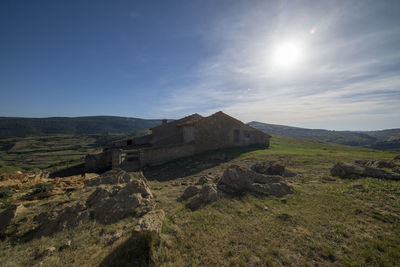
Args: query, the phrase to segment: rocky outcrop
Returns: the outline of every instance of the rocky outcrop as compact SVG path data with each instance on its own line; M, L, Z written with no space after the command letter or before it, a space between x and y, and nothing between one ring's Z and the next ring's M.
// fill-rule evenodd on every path
M297 173L289 170L285 168L285 167L282 163L274 161L264 162L266 161L259 161L261 162L257 162L251 166L251 169L255 172L260 174L271 175L277 175L285 177L292 177L297 176Z
M393 161L377 160L359 160L354 162L357 164L360 165L367 167L376 168L392 168L396 167L396 165Z
M91 214L94 219L102 223L108 224L116 222L129 216L133 216L138 217L153 209L152 194L143 180L133 180L124 186L102 187L98 187L88 198L86 202L89 208L92 208Z
M217 184L210 181L205 182L200 190L195 186L189 186L178 200L184 200L193 197L189 204L190 209L194 211L201 207L216 201L225 193L230 194L234 194L244 192L249 192L259 194L279 196L283 196L294 192L293 188L285 182L281 176L275 175L266 175L254 172L254 171L248 168L237 165L231 165L224 171L223 176L219 179Z
M365 166L360 165L356 163L337 162L330 170L332 176L335 176L343 178L352 178L367 177L371 177L383 179L396 180L400 180L400 174L395 173L386 171L381 169Z
M15 217L23 210L25 209L23 205L17 205L19 206L13 205L15 206L10 207L2 212L0 214L0 236L1 236L5 233L7 228Z
M179 201L186 200L194 196L199 192L199 188L195 186L188 186L183 193L178 199Z
M208 183L212 183L215 178L216 177L214 177L210 175L207 175L200 177L197 183L195 184L199 185L203 185Z
M45 212L40 214L33 219L39 224L36 234L37 237L44 236L48 236L60 231L67 229L71 229L76 227L85 219L89 217L89 213L85 205L79 203L73 206L68 206L56 211Z
M267 175L278 175L282 176L283 175L285 170L285 166L282 164L281 163L272 161L273 162L267 162L261 161L263 162L258 162L251 166L251 168L254 172Z
M93 219L105 224L109 224L114 223L127 217L139 217L153 210L154 206L153 196L145 181L136 179L129 174L123 171L110 171L89 181L87 184L91 186L96 185L97 187L86 199L77 201L69 201L67 205L61 206L59 209L41 213L34 218L34 221L39 224L36 233L36 237L44 236L48 236L60 231L77 227L80 223L86 219Z
M101 175L91 179L85 182L85 186L97 186L101 184L115 185L118 184L126 183L132 180L132 177L126 172L122 170L111 170Z
M190 205L190 209L192 210L196 210L202 206L209 204L218 200L219 196L216 185L214 184L205 184L201 189L197 195L191 200Z
M281 176L273 175L266 175L254 172L253 170L237 165L230 165L224 172L222 177L218 183L218 188L224 192L228 193L232 193L251 192L277 196L282 196L288 194L293 193L293 188L285 182Z
M159 236L161 234L162 226L164 220L165 214L163 210L153 210L144 215L142 218L140 218L136 226L135 225L134 234L135 236L142 235L155 235Z

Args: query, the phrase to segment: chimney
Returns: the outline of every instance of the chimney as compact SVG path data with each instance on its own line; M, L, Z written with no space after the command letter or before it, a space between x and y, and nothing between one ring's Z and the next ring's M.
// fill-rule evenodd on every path
M167 119L163 119L162 121L162 125L167 124Z

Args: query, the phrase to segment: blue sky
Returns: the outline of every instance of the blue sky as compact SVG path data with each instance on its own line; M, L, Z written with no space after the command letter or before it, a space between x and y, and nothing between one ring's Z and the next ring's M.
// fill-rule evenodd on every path
M283 1L196 0L190 1L14 1L2 0L0 4L0 116L22 116L31 117L109 115L148 118L178 118L195 112L205 115L221 110L246 122L254 120L271 123L313 128L360 130L400 128L400 1L303 1L299 0ZM283 50L284 56L277 52L289 44L295 54Z

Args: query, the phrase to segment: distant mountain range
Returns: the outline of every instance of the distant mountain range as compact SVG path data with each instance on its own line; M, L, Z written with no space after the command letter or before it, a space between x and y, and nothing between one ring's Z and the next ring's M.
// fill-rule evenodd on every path
M33 135L66 134L92 134L115 133L128 133L133 134L141 130L145 130L161 124L163 120L152 120L136 118L132 118L112 116L90 116L88 117L61 117L37 118L0 117L0 138L15 137L23 137Z
M263 123L254 121L247 124L270 134L298 138L302 138L316 141L336 143L346 145L367 147L369 148L385 150L400 150L400 129L392 129L376 131L366 131L362 132L356 131L335 131L319 129L311 129L287 126Z
M162 119L148 119L132 118L112 116L89 116L87 117L62 117L40 118L0 117L0 138L17 137L22 137L36 135L63 134L96 134L119 133L137 134L162 123ZM271 124L253 121L247 124L270 134L297 138L301 138L325 142L329 142L347 145L367 147L376 149L389 150L387 149L400 150L400 129L392 129L388 130L359 132L355 131L334 131L318 129L310 129Z

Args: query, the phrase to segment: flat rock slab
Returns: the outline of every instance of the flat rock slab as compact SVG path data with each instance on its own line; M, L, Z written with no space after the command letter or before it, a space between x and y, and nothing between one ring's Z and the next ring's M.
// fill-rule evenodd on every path
M371 177L383 179L396 180L400 180L400 174L395 173L386 171L381 169L365 166L360 165L356 163L338 162L332 167L330 171L332 176L335 176L343 178L352 178L367 177Z

